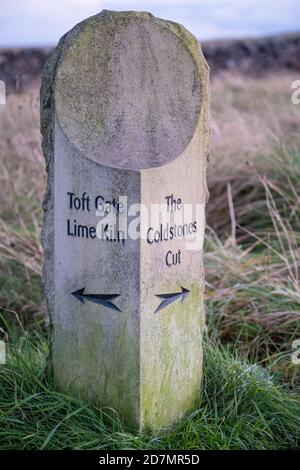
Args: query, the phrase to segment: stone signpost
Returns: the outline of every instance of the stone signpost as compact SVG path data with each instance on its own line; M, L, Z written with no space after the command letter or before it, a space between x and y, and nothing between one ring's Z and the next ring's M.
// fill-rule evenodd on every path
M129 426L159 428L169 425L195 407L200 396L202 375L202 335L204 327L204 311L203 302L204 280L202 252L205 223L204 209L207 196L206 181L206 166L209 136L209 70L196 39L180 25L156 18L149 13L104 11L77 25L63 37L45 66L41 94L41 124L48 175L48 186L44 201L44 221L42 235L44 251L44 279L48 311L51 323L51 360L54 379L59 388L105 406L115 409Z

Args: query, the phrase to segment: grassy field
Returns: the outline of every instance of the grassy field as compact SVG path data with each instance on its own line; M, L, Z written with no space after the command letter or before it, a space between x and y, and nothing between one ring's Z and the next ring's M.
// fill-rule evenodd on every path
M56 448L99 449L265 449L295 448L300 444L300 365L293 364L291 358L293 340L300 339L300 290L299 281L300 251L300 107L291 103L291 82L299 77L292 74L280 73L257 80L232 74L218 75L212 82L212 147L208 177L210 196L208 207L205 258L207 287L206 294L207 330L205 348L205 382L200 408L173 428L157 435L147 433L140 435L128 432L114 413L92 407L57 392L45 370L47 351L47 325L41 287L42 252L40 243L41 203L45 186L45 170L40 148L37 87L21 95L9 95L6 107L0 107L1 198L0 203L0 334L8 343L8 365L0 367L0 449L52 449Z

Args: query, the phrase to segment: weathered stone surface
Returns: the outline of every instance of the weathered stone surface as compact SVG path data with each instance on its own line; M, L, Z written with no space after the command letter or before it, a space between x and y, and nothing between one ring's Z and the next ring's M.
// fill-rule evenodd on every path
M55 380L59 387L117 410L129 425L144 427L163 427L173 422L194 407L199 397L202 374L202 334L204 325L202 244L205 224L204 209L207 195L206 182L206 161L209 137L208 132L209 96L208 69L196 39L180 25L156 18L147 13L103 11L79 24L63 37L45 66L41 92L41 125L48 176L48 186L44 202L44 221L42 235L44 250L44 282L51 327L51 361ZM95 234L99 218L96 214L97 201L118 201L121 196L126 196L128 206L143 204L148 211L156 204L168 203L170 220L149 221L143 209L140 218L141 237L113 241L112 235L100 240ZM175 217L182 215L184 203L200 210L192 213L185 228L180 229ZM194 250L187 246L187 237L179 231L192 230L197 235L198 243ZM117 296L105 300L104 295ZM171 299L165 294L175 294Z

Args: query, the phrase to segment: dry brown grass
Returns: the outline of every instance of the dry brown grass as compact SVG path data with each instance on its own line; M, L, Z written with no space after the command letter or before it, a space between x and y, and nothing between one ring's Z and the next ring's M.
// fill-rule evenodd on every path
M283 73L259 79L247 78L237 75L224 74L216 77L212 85L212 149L208 174L209 185L211 196L208 207L208 222L219 234L225 230L229 232L230 216L227 193L229 183L235 207L240 216L239 221L242 225L249 214L265 208L265 195L257 174L267 174L274 180L276 172L283 173L282 168L291 165L287 153L299 153L300 145L300 107L291 103L291 84L298 77L294 74ZM253 217L259 222L257 214ZM256 223L253 228L258 228ZM291 169L287 168L288 174Z
M292 104L291 99L291 85L293 81L300 78L295 74L281 73L260 79L248 78L238 75L227 74L216 76L212 85L212 152L209 170L209 180L212 185L225 178L239 177L243 174L248 174L247 161L255 161L261 169L265 169L265 161L261 159L262 156L266 157L282 151L286 147L300 149L300 107Z
M39 116L37 88L20 95L9 95L6 106L0 108L0 153L1 157L0 166L0 182L1 186L0 201L0 301L1 308L16 311L23 318L42 313L40 280L42 257L42 251L40 241L41 213L41 203L45 186L45 169L40 147Z

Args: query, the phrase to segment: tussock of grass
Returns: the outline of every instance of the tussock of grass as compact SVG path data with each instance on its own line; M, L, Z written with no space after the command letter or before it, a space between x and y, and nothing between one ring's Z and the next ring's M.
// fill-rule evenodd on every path
M47 347L45 341L40 337L30 338L26 335L20 337L17 343L10 347L9 364L0 368L0 449L7 449L191 449L280 449L297 447L300 437L300 398L279 386L274 384L267 371L257 366L236 359L224 350L217 349L214 345L207 343L205 349L205 374L204 391L200 408L170 429L156 435L148 433L140 434L126 431L117 415L107 410L94 407L56 391L45 373L44 368Z
M45 175L44 160L41 153L40 144L38 96L37 89L23 94L8 96L7 105L1 108L0 115L0 184L1 188L0 197L0 314L5 312L7 319L14 322L15 314L9 311L16 312L24 324L32 323L43 314L41 282L42 250L40 240L40 234L42 214L41 204L46 180Z
M223 216L223 230L220 236L210 229L206 238L206 255L207 289L206 293L208 320L210 335L224 343L230 342L242 354L250 355L255 360L273 364L273 369L280 372L286 381L293 387L300 387L300 369L291 363L291 347L293 340L300 337L300 216L298 186L300 175L300 153L286 152L280 157L275 155L269 169L269 175L260 173L253 167L257 181L249 193L244 191L244 195L230 191L224 204L231 205L231 214ZM266 167L270 159L264 159L263 163ZM234 181L233 188L238 188L238 182Z

